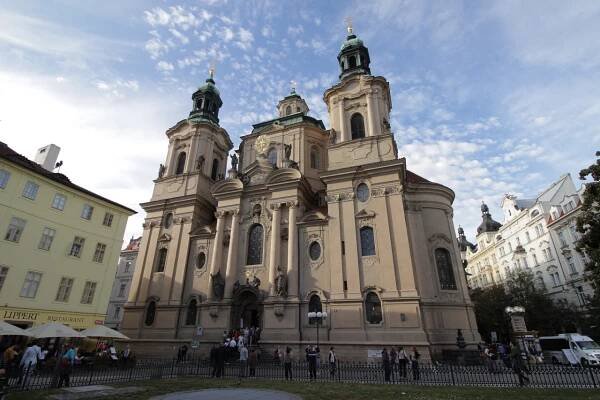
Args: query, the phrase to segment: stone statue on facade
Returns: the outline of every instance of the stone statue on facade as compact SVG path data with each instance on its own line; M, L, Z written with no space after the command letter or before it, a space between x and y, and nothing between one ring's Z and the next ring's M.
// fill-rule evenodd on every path
M212 286L214 295L217 300L222 300L224 296L225 282L219 271L215 274L211 275L212 281Z
M196 168L197 170L202 171L205 161L205 157L202 155L200 155L197 159Z
M329 142L330 144L334 144L336 143L336 139L337 133L334 129L331 129L329 135Z
M239 162L238 159L237 155L235 153L231 155L231 161L232 169L236 171L237 171L238 163Z
M276 295L282 297L286 297L287 295L287 277L280 267L278 267L277 270L277 276L275 282L275 291Z
M241 287L239 280L235 280L237 281L233 284L233 294L237 294L239 291Z
M246 280L246 285L258 290L259 287L261 283L260 279L254 275L254 276L251 282L248 277Z
M291 144L284 144L284 152L285 160L288 161L289 161L291 156L292 146Z
M161 163L159 167L158 176L158 178L162 178L164 176L166 169L166 167Z
M482 214L485 215L489 214L489 209L487 205L482 201L481 210Z

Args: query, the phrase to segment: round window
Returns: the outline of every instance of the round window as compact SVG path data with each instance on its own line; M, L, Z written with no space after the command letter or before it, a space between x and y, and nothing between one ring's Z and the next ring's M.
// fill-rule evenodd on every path
M196 268L199 269L203 268L206 262L206 256L204 252L200 252L197 257L196 262Z
M369 187L364 183L362 183L357 186L356 193L356 195L359 201L364 202L368 200L370 195Z
M319 259L321 255L321 246L319 242L314 241L310 244L309 249L309 255L312 261L315 261Z
M172 213L168 213L165 217L164 222L164 227L168 229L169 228L171 227L173 220L173 215Z

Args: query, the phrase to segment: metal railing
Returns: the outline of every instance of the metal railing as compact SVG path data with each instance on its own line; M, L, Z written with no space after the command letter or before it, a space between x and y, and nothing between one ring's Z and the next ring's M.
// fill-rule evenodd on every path
M408 363L404 369L397 364L389 368L389 374L381 364L347 361L339 361L333 366L326 362L322 362L313 369L306 361L292 362L289 370L293 381L308 381L343 382L373 384L398 384L442 386L514 387L521 385L518 374L511 368L499 363L492 368L488 365L461 366L446 364L428 364L420 363L415 367ZM284 363L274 362L259 362L254 368L244 367L237 361L224 363L221 372L207 359L190 359L183 361L172 359L139 359L133 364L125 365L117 363L109 365L74 366L69 374L69 386L79 386L121 383L146 380L171 379L181 377L254 379L286 380ZM600 387L600 368L540 364L527 367L529 373L524 375L528 381L526 386L540 388L585 388L596 389ZM60 386L61 370L39 370L34 367L29 371L25 370L4 380L4 392L55 388Z

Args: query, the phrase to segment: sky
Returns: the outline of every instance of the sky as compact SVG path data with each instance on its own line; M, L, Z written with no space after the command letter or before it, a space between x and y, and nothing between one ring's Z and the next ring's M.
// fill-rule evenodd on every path
M600 1L444 1L398 0L362 1L208 0L173 2L162 1L4 0L0 8L0 140L32 159L36 149L52 142L61 147L62 172L76 183L138 211L129 221L124 238L141 234L144 213L138 203L149 201L160 162L164 162L168 145L165 131L190 113L192 92L205 81L211 64L216 68L215 79L224 103L220 112L221 124L238 147L240 135L250 132L252 124L276 117L276 102L289 93L291 80L310 107L310 114L329 124L322 93L338 80L337 54L346 34L345 18L352 17L354 31L369 48L372 74L384 76L390 82L392 97L391 124L401 157L405 157L409 170L455 190L454 221L472 239L480 221L480 201L486 201L494 217L501 221L500 202L505 193L531 198L564 174L570 172L579 187L578 170L594 161L600 142Z

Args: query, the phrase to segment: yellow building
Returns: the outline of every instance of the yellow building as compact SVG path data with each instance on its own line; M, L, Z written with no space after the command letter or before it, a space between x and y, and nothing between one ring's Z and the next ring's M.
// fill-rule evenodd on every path
M127 219L134 211L72 183L65 175L51 172L60 148L52 145L40 149L34 163L0 141L0 319L22 327L34 326L53 321L59 322L77 329L83 329L104 321Z

